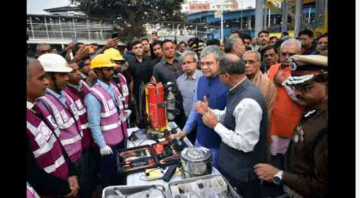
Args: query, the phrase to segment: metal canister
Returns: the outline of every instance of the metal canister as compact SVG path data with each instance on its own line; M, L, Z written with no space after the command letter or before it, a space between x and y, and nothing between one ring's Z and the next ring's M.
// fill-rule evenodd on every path
M182 168L182 177L183 179L188 178L205 175L213 173L212 172L212 154L210 150L206 148L202 147L189 147L191 148L186 148L181 152Z

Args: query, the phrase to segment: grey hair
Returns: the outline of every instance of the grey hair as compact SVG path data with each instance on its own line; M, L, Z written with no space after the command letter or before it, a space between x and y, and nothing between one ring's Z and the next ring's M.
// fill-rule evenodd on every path
M245 52L243 56L247 54L254 53L255 53L258 61L261 61L261 56L259 52L254 50L249 50Z
M233 48L233 47L239 39L236 35L232 34L232 35L228 37L225 41L224 46L225 52L228 53L232 52Z
M200 57L200 59L210 54L214 54L213 55L216 61L220 61L220 59L223 55L224 54L221 50L219 46L215 45L209 45L211 46L206 46L202 51Z
M46 46L50 46L51 48L51 45L46 43L41 43L36 46L36 51L39 52L40 51L40 47Z
M280 49L281 50L284 46L289 45L296 44L298 47L297 46L298 52L301 52L301 49L302 45L300 41L293 38L290 38L286 40L281 44Z
M185 57L190 55L191 57L192 55L193 60L196 62L200 61L198 59L198 58L197 54L193 51L188 50L182 53L180 58L181 62L182 62Z
M26 71L27 77L27 81L29 81L31 76L30 75L30 71L29 73L30 69L30 62L35 61L39 61L36 59L31 57L27 57L27 62Z
M232 58L228 58L230 57L228 56L232 54L225 54L227 55L222 56L220 60L220 69L221 73L235 74L244 74L245 72L245 63L238 57Z

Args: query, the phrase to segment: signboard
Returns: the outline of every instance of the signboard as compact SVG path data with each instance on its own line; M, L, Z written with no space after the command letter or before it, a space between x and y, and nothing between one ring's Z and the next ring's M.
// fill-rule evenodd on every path
M221 10L216 10L214 13L214 18L221 18Z

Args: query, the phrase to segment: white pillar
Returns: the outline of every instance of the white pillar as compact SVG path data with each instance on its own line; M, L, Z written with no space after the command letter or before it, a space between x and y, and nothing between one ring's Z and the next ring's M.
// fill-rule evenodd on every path
M76 31L74 17L72 20L73 24L74 34L74 38L78 37L76 35Z
M296 0L296 8L295 17L295 21L294 36L297 37L299 32L301 31L302 15L302 0Z
M29 19L30 17L30 22L31 30L33 37L33 39L35 39L34 28L33 27L32 18L30 15Z
M91 40L91 35L90 31L89 22L87 18L86 20L87 24L87 28L88 32L89 40Z
M61 18L59 16L59 25L60 29L61 39L64 40L63 35L62 26L61 22Z
M267 14L267 10L265 6L264 5L263 12L264 10L263 17L263 26L262 30L266 30L267 26L266 27L267 19L266 21Z
M256 0L256 4L255 17L255 35L257 35L263 28L263 13L264 15L263 7L264 1L262 0Z
M269 12L268 19L268 27L272 26L271 25L271 11L269 7L268 12Z
M281 8L282 6L282 30L280 31L284 32L287 31L287 27L288 15L288 0L284 0L282 3Z
M242 26L243 22L243 1L241 0L241 16L240 29L241 31L243 28Z
M224 40L223 35L223 10L221 5L221 40Z
M47 36L48 40L49 38L50 40L49 35L47 24L46 17L44 17L45 25Z

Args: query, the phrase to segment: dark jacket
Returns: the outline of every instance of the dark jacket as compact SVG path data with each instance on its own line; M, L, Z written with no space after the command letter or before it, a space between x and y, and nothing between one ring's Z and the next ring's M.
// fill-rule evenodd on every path
M267 132L268 128L267 109L265 99L260 90L256 85L246 78L244 81L228 93L227 96L226 112L223 125L227 128L234 131L236 127L235 117L233 115L234 111L236 107L243 99L248 98L255 100L258 103L262 110L262 116L260 124L260 129L259 140L255 146L253 151L249 152L244 152L240 150L235 149L222 142L221 144L219 156L219 163L222 170L232 177L239 183L245 183L253 181L258 179L254 171L254 166L259 163L266 163L267 157Z
M327 127L328 123L327 110L327 103L324 103L304 113L303 117L298 125L295 129L293 137L288 148L285 160L285 170L283 176L283 183L300 195L304 197L311 198L326 197L328 173L328 165L327 160L328 156L327 143Z

